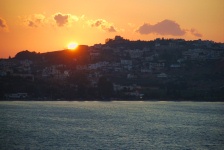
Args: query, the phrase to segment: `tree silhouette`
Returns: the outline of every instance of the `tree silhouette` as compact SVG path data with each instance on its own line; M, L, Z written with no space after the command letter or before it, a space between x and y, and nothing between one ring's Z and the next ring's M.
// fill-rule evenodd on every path
M110 98L113 94L114 90L113 92L113 84L105 77L101 77L98 82L98 87L99 93L102 99L103 98Z

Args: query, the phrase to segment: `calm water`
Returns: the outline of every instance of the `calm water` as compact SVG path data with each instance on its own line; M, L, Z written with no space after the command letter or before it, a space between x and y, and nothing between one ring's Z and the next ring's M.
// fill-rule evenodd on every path
M212 149L219 150L224 149L224 103L194 102L0 102L0 149L64 149L154 149L183 149L187 150L192 149Z

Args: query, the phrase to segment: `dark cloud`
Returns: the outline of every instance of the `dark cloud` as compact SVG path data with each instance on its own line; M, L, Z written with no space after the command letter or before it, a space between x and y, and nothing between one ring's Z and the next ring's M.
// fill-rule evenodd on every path
M200 33L195 29L191 29L190 32L191 34L197 37L202 37L202 34Z
M110 23L105 20L101 19L96 20L94 21L95 20L90 20L89 22L92 27L96 27L100 28L105 31L110 32L117 32L116 28Z
M94 24L93 22L91 25L93 27L99 27L102 23L103 25L104 20L98 19L100 20L96 20Z
M136 31L139 32L141 34L149 34L153 33L155 34L166 35L181 36L186 34L186 31L185 30L180 28L180 25L175 22L176 21L168 20L163 20L163 21L156 23L158 24L152 25L145 23L144 25L140 26L138 30Z
M0 18L0 28L5 29L7 29L7 25L5 20L2 18Z
M57 25L61 27L67 24L68 24L69 20L69 15L67 14L63 14L65 15L58 13L60 14L56 14L54 17L55 22L56 20Z
M35 23L35 22L30 20L29 22L28 20L28 26L31 27L38 27Z
M113 26L109 26L111 27L107 28L109 32L116 32L116 30Z
M58 13L54 15L54 20L55 20L57 25L60 27L62 27L66 25L71 25L72 22L77 21L80 19L76 16L70 15L72 14L64 14Z

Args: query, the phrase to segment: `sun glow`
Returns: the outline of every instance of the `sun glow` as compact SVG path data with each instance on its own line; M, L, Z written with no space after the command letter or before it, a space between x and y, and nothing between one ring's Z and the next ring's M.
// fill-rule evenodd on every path
M69 43L67 47L69 48L67 49L73 50L77 48L78 47L78 43L74 42L70 42L72 43Z

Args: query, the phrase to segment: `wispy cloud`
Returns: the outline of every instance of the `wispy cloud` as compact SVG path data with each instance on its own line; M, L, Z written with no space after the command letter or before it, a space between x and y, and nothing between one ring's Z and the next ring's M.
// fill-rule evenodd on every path
M9 30L8 29L8 27L6 21L2 18L0 16L0 30L5 31Z
M153 34L151 33L162 35L166 35L181 36L185 34L187 32L183 29L181 29L179 24L174 21L170 20L166 20L168 19L161 21L154 25L152 25L148 23L146 23L139 27L137 31L138 32L141 34Z
M197 37L202 37L202 34L197 31L197 30L192 28L190 31L191 34Z
M117 32L117 30L112 23L110 23L105 20L101 19L96 19L98 20L89 20L88 23L91 27L97 27L105 31L110 32Z
M48 26L50 25L60 27L60 28L65 27L70 27L72 26L74 22L76 22L80 21L81 24L83 24L83 27L87 22L88 26L95 28L93 27L95 27L107 32L113 32L124 31L124 29L119 29L114 26L113 23L111 23L103 19L95 19L97 20L88 19L84 16L86 15L78 16L71 14L66 14L58 12L50 16L46 16L42 14L34 14L32 15L19 17L22 21L24 25L32 28L36 28L42 26Z
M71 26L72 23L79 20L75 15L67 14L57 13L55 14L50 16L46 16L42 14L31 14L33 15L19 17L21 21L22 19L23 25L33 28L35 28L47 25L55 25L55 23L58 27ZM83 17L82 15L81 17Z
M43 25L44 25L44 24L46 21L46 17L42 14L34 14L32 15L20 17L25 25L26 26L33 28L34 27L39 27Z
M79 20L78 17L70 14L66 14L58 13L53 16L55 17L53 17L57 25L57 26L62 27L68 25L69 25L75 21L78 21Z

